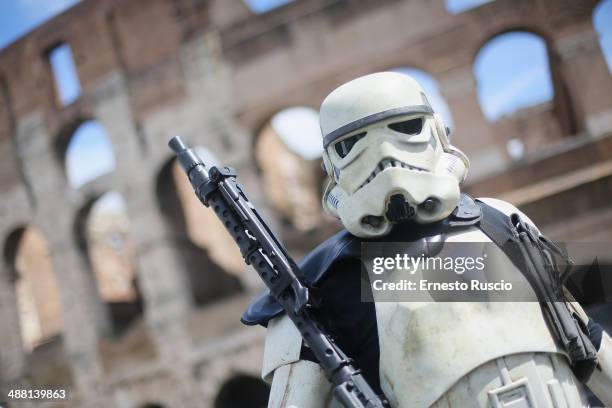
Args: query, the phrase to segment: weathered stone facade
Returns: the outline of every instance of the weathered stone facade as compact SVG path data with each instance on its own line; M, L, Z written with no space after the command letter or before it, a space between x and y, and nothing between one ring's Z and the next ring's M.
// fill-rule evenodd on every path
M250 382L259 372L265 330L241 327L238 319L252 294L260 287L250 272L232 273L215 261L215 255L191 243L172 173L172 158L166 144L171 135L180 134L192 145L204 145L237 170L248 192L297 257L337 227L322 219L318 228L304 232L283 221L261 189L263 167L256 163L256 138L275 112L294 105L317 108L324 96L340 83L366 73L403 66L422 68L436 78L455 118L454 142L470 156L473 168L467 190L476 195L499 196L518 204L555 239L612 241L612 82L591 23L596 1L544 0L498 0L457 15L449 15L442 0L299 0L265 14L255 16L241 0L85 0L0 52L0 222L5 258L0 271L0 379L4 389L16 382L69 388L72 394L68 406L164 407L229 406L228 397L261 385ZM475 56L486 40L515 28L540 34L547 44L555 93L554 101L493 123L486 122L479 106L472 68ZM126 201L144 315L121 334L109 335L110 309L99 297L90 260L81 232L92 205L103 193L112 190L120 192ZM64 327L59 337L29 352L23 348L16 303L14 254L26 226L35 226L45 237L61 295ZM74 130L88 118L102 123L113 145L117 164L115 171L76 190L69 187L64 169L64 153ZM70 44L83 91L79 99L68 107L59 106L46 53L59 43ZM507 139L521 137L529 154L523 161L513 163L504 149Z

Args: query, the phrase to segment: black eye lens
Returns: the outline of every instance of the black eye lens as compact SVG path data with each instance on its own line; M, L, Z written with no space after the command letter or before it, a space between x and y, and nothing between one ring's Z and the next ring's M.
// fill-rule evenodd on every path
M405 121L393 123L388 125L389 128L395 131L406 134L413 135L419 134L421 132L423 125L423 118L415 118L417 119L412 119Z
M343 158L348 154L355 144L356 142L365 136L367 132L363 132L352 136L335 143L334 147L338 155Z

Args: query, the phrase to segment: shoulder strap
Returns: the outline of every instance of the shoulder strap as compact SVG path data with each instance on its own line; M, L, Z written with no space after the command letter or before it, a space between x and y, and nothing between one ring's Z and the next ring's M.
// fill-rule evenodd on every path
M536 233L527 225L515 215L509 216L481 201L477 201L483 211L478 227L508 256L513 263L524 275L539 295L543 297L541 303L544 315L555 335L567 353L574 373L580 381L586 382L592 373L597 363L596 350L588 336L589 330L568 308L567 301L555 297L556 288L562 288L561 277L558 270L546 271L550 268L557 269L545 256L543 250L558 252L560 250L546 238Z
M509 242L515 242L516 240L510 222L510 218L505 214L493 207L479 200L476 200L482 211L482 216L479 223L479 228L498 246L503 249L504 246Z
M479 200L475 200L481 209L482 215L478 224L479 229L493 241L506 255L521 272L526 270L525 258L518 248L517 244L519 240L513 227L510 217L497 209Z

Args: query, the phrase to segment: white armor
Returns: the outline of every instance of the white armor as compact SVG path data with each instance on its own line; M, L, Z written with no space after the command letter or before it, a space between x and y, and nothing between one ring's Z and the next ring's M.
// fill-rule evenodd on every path
M380 302L375 304L380 349L379 374L382 388L392 407L501 408L588 407L584 387L572 373L566 356L555 340L537 302ZM404 144L400 137L384 130L389 122L396 123L398 117L384 119L384 124L368 122L362 127L349 128L347 135L355 135L367 129L372 137L368 142L365 136L340 150L345 157L334 157L334 142L346 140L343 134L327 144L324 158L327 171L333 179L324 199L327 209L339 217L350 232L361 237L377 236L391 228L388 218L378 227L365 226L358 220L368 214L383 217L390 192L399 191L410 205L417 208L415 221L423 223L444 218L457 205L459 186L467 170L467 159L447 142L446 136L434 129L443 129L440 118L430 113L410 113L404 109L400 121L420 115L431 121L431 132L421 132L414 137L424 139ZM300 359L302 339L290 320L284 315L269 321L262 376L272 384L269 408L316 408L341 406L331 395L331 387L317 363ZM346 83L327 98L321 109L322 134L327 135L378 112L417 104L409 99L423 93L413 80L400 74L380 73ZM368 183L379 193L379 204L359 203L365 198L354 193L366 170L359 169L347 170L351 164L343 163L353 153L352 164L365 168L376 164L360 159L379 160L390 155L411 166L385 169L389 179L383 180L380 174ZM612 341L605 331L598 355L598 366L586 384L605 404L612 405ZM446 242L492 242L478 227L469 227L447 235ZM489 262L517 277L524 276L498 247L489 255ZM506 214L519 213L527 223L534 224L512 205L496 199L480 200ZM439 206L427 216L420 217L418 207L428 197L439 199ZM449 155L460 159L461 165L438 172L438 163L447 161ZM411 150L420 143L432 145L439 141L440 147ZM586 322L588 318L576 303L570 305ZM383 152L376 139L391 146ZM425 167L427 172L413 171L412 166ZM332 204L328 196L334 194L338 202ZM425 154L426 160L419 159L417 150ZM426 179L430 185L420 183L419 177ZM431 185L434 178L441 188ZM377 205L378 214L369 212ZM384 104L386 93L390 102ZM371 195L366 201L375 201Z

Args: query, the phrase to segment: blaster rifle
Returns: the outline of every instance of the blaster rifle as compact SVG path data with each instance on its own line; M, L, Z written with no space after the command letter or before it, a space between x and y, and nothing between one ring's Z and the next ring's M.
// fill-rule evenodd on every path
M299 268L250 202L237 181L235 171L228 167L212 167L209 172L196 153L185 145L178 136L169 140L169 147L176 153L178 161L187 174L197 196L204 205L211 208L222 222L239 247L246 264L252 265L278 302L300 332L304 340L311 349L330 382L334 385L334 395L345 408L379 408L388 407L387 403L376 394L358 369L353 366L352 362L332 340L312 313L310 308L308 288L297 278L302 275Z

